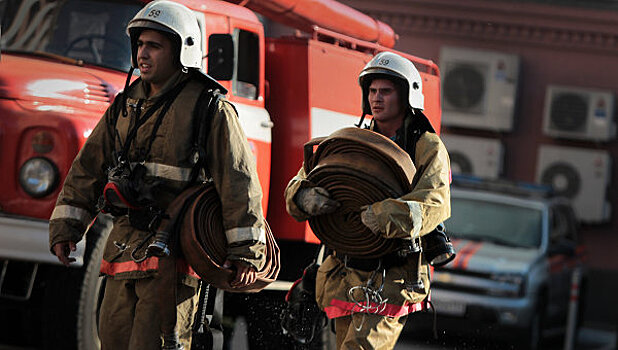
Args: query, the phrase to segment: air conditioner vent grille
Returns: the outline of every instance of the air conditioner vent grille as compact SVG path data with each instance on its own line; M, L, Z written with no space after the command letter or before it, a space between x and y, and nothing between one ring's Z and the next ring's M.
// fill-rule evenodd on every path
M482 68L474 65L462 64L448 71L444 79L444 95L445 99L448 103L443 107L448 110L456 110L458 109L473 113L481 113L483 98L486 92L485 80L484 75L486 74Z
M588 100L583 95L574 93L562 93L555 96L551 104L551 113L550 118L552 127L560 130L571 131L585 131L587 121L588 107Z

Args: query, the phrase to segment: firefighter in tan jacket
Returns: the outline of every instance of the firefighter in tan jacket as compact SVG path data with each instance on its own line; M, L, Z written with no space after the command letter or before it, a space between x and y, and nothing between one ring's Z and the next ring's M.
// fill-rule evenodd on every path
M114 216L112 229L104 251L101 272L108 276L100 314L99 333L103 349L161 349L162 339L161 329L157 295L159 257L146 255L146 251L153 241L152 229L173 199L190 184L209 179L214 182L222 203L222 211L229 249L224 267L237 270L231 286L243 286L253 283L265 259L265 229L261 203L262 195L253 157L233 106L223 98L216 100L214 90L225 91L215 80L198 71L202 64L201 34L197 19L191 10L182 5L168 1L149 2L129 23L127 29L132 44L132 67L140 69L140 78L119 95L95 128L70 169L50 220L50 249L66 266L74 260L68 256L101 206ZM189 266L178 260L177 269L182 270L177 287L177 318L175 339L178 335L186 350L190 348L191 324L197 297L197 276ZM207 139L195 142L196 116L209 116ZM204 157L202 169L196 169L199 157ZM195 146L204 145L200 153Z
M414 239L432 232L435 227L450 216L450 175L448 154L443 144L427 119L421 112L423 108L422 82L420 75L411 62L395 53L383 52L374 57L360 73L359 82L363 92L363 113L373 115L371 129L393 140L410 155L417 169L413 182L413 191L398 198L390 198L370 205L361 212L362 222L374 233L390 239L395 238ZM337 349L393 349L409 313L420 310L424 307L429 290L429 268L426 259L404 259L397 263L391 263L397 259L355 259L346 257L336 251L325 259L317 272L316 291L317 303L326 313L329 318L335 318ZM288 212L297 220L305 220L314 215L322 215L336 210L338 203L330 198L326 190L309 182L302 167L298 174L290 182L285 192ZM384 266L385 261L390 261L391 266Z

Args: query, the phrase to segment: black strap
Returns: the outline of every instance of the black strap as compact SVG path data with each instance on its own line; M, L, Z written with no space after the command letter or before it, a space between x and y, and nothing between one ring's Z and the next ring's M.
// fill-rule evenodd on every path
M206 169L206 143L208 139L213 117L219 101L224 96L219 91L206 88L201 92L194 110L193 133L193 154L195 162L190 176L190 180L188 186L195 183L201 169Z
M111 119L107 126L108 126L108 131L112 138L114 147L115 145L116 138L120 139L116 127L117 120L121 112L124 118L128 115L126 108L126 104L128 93L128 91L140 82L142 78L137 78L133 83L129 83L133 75L134 68L132 66L128 71L125 83L124 88L115 98L110 107L111 115ZM114 162L116 162L116 157L114 157Z
M213 335L213 350L219 350L223 348L223 330L222 321L224 301L224 290L215 290L215 294L216 293L211 317L209 319L209 327Z
M202 280L199 280L200 286L200 293L199 300L198 309L196 313L196 319L194 323L193 330L194 333L202 333L205 331L204 326L206 319L206 305L208 301L208 297L209 289L210 285L206 283Z
M180 92L184 87L187 84L188 80L184 81L177 86L177 90L170 96L168 100L163 107L156 120L150 137L148 146L144 155L144 157L150 154L150 151L155 138L157 132L162 122L163 118ZM141 159L144 160L146 159Z
M210 286L202 281L202 288L200 288L200 299L198 309L196 316L196 321L193 327L193 332L191 346L191 350L222 350L224 338L221 322L223 311L223 300L224 290L210 289ZM215 293L214 301L209 297L211 293ZM209 318L208 311L212 307L211 314Z
M135 138L138 130L157 110L163 106L163 108L159 114L150 138L148 148L142 156L146 156L149 152L156 133L161 123L163 117L167 112L171 105L182 90L186 85L189 79L187 79L177 85L171 90L156 100L152 107L140 118L141 105L144 101L139 99L136 110L135 124L128 134L119 157L121 160L127 160L128 152L131 144Z

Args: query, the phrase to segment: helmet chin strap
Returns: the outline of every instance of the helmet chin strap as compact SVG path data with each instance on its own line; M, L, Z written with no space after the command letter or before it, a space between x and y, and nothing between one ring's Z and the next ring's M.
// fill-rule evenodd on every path
M361 127L363 122L364 122L365 116L368 114L364 113L363 113L360 118L359 122L356 124L354 124L355 126L360 128Z

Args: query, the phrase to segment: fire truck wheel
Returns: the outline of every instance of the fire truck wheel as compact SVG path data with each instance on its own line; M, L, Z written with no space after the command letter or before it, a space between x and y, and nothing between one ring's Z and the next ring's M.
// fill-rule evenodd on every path
M98 321L99 309L102 301L105 282L104 277L99 277L100 265L106 241L112 226L111 219L107 217L103 217L96 230L87 242L87 257L84 267L84 274L80 291L77 319L77 342L79 350L96 350L100 349L100 342L98 336Z

